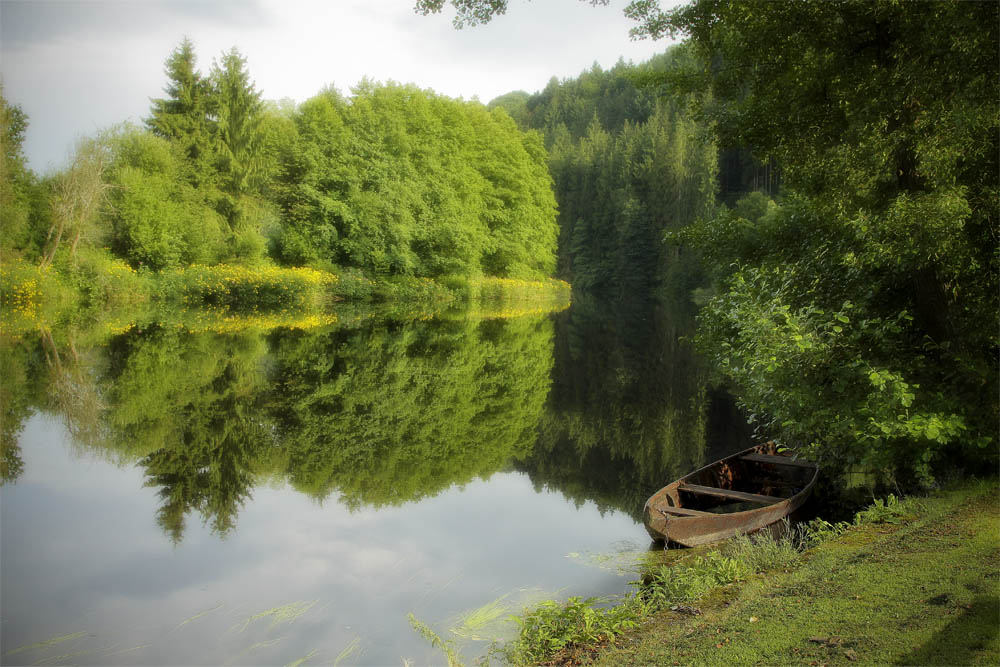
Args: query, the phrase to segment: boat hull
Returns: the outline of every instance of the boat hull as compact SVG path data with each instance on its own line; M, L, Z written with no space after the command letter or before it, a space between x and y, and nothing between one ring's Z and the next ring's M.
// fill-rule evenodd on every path
M681 500L685 482L703 482L709 478L727 480L732 484L732 463L749 454L760 454L761 448L755 447L708 465L666 486L656 493L646 502L643 512L645 526L652 539L691 547L720 541L765 528L783 519L803 505L810 495L818 474L818 469L815 465L798 462L762 464L766 472L784 466L794 466L800 469L795 473L801 476L801 487L796 493L765 506L747 510L724 513L715 513L686 510ZM671 514L689 511L692 516L675 516ZM717 484L726 485L726 480Z

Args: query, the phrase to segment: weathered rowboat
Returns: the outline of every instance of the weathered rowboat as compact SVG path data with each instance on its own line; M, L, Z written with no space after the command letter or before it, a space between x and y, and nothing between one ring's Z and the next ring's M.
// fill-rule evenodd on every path
M818 476L818 466L814 463L776 454L771 443L753 447L705 466L664 487L651 496L644 506L644 521L647 531L654 540L692 546L715 542L764 528L781 520L803 505L810 494Z

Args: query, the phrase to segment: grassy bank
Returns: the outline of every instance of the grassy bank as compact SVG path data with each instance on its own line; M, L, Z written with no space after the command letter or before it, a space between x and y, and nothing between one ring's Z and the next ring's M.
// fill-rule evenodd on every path
M570 303L570 285L558 280L529 281L492 278L450 278L438 279L398 276L375 279L353 270L336 273L301 267L285 268L275 266L197 265L158 272L136 270L104 253L91 252L73 262L43 270L32 264L15 259L0 263L0 302L6 331L28 330L71 320L115 317L126 311L157 309L207 310L224 319L266 313L281 315L322 313L344 304L377 304L435 314L449 308L472 309L496 317L560 310Z
M996 480L969 483L929 497L873 506L850 524L813 523L810 530L785 539L730 543L706 552L692 552L648 575L646 590L610 610L581 610L580 601L537 609L521 617L521 637L503 650L508 661L550 664L645 665L675 665L990 664L1000 664L1000 511ZM536 651L543 642L551 646L589 626L591 636L543 654ZM612 631L600 632L603 623Z

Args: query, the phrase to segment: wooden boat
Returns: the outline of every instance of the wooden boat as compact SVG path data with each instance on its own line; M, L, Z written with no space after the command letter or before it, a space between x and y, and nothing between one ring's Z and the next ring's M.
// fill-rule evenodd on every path
M651 496L644 506L644 524L653 540L688 546L712 543L764 528L784 518L805 503L818 477L818 466L813 463L775 454L773 443L753 447L705 466L664 487Z

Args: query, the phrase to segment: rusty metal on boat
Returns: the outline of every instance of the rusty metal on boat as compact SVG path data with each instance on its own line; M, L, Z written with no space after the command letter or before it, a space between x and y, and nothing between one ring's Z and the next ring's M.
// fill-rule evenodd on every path
M781 520L803 505L809 496L818 476L818 466L814 463L777 454L772 442L750 448L705 466L660 489L647 500L643 513L646 530L654 540L690 547L719 541L764 528Z

